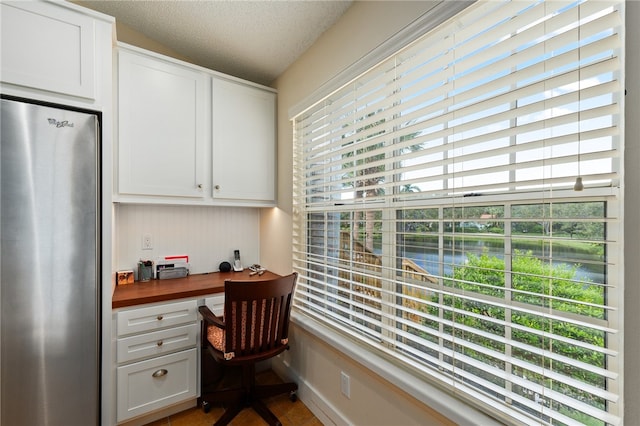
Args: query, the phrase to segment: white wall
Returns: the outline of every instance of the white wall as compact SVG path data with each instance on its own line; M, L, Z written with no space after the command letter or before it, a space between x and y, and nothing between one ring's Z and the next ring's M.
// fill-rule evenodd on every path
M133 205L121 204L116 207L117 234L115 243L117 256L116 263L118 270L131 269L135 271L138 260L145 259L154 260L158 257L186 254L190 256L191 273L201 273L217 271L221 261L233 261L233 249L239 249L244 266L260 262L260 209L249 208L146 205ZM142 234L152 235L153 250L142 250Z

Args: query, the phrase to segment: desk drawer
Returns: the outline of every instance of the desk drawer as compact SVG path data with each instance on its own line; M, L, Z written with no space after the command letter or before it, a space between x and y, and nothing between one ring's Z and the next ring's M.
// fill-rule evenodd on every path
M196 322L198 317L196 300L165 304L155 306L119 311L117 314L117 336L123 336L131 334L158 330L169 327Z
M118 422L173 404L196 398L197 394L197 350L193 348L188 350L123 366L117 368L117 418Z
M157 356L183 349L195 347L197 343L197 337L199 329L198 325L194 323L189 325L176 327L132 336L118 339L117 344L117 362L120 364L150 357Z
M224 293L222 293L217 295L205 298L205 304L210 310L213 314L217 316L222 317L224 313L224 305L225 297Z

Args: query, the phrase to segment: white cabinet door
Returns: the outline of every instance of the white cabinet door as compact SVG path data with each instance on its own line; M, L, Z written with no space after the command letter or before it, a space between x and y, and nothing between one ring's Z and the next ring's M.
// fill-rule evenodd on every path
M275 201L275 140L276 136L275 107L275 93L258 88L214 77L212 83L212 133L213 137L212 156L213 199L268 201Z
M117 370L117 418L118 422L181 402L197 396L197 348L118 367Z
M118 141L118 193L123 194L179 197L203 197L204 177L204 151L207 135L206 92L207 76L197 70L142 54L119 50L118 111L119 122Z
M38 2L4 2L0 4L1 27L1 67L0 76L2 82L80 97L93 99L95 95L94 19L54 3Z

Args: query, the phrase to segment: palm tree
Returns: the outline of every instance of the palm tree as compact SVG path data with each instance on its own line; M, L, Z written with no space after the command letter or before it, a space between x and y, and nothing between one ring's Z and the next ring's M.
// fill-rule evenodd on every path
M362 137L347 144L354 144L354 150L344 154L344 157L357 157L356 162L343 161L343 168L353 169L344 175L344 186L355 188L354 199L373 199L385 195L385 188L381 186L385 181L385 165L379 163L386 157L383 152L375 153L385 147L384 139L367 145L367 141L385 134L384 130L375 131L376 127L381 125L387 120L383 119L369 124L358 130ZM360 234L360 221L364 222L365 226L364 235L364 245L367 250L373 252L375 217L375 211L368 209L363 212L358 212L354 218L352 230L352 238L357 241ZM401 192L420 192L419 188L414 185L408 184L401 187ZM415 138L419 133L414 133L401 137L398 142L403 142ZM412 152L422 149L422 145L416 144L403 149ZM372 117L376 113L371 113L362 119ZM366 164L374 164L368 168ZM365 155L369 152L373 155Z
M418 186L411 184L405 184L400 188L400 192L406 193L411 192L421 192L421 190Z

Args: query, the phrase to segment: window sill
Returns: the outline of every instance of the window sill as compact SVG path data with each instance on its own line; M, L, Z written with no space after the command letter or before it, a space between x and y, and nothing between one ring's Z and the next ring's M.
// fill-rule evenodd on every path
M291 311L291 321L305 331L326 342L333 348L339 351L379 376L396 386L406 391L410 395L449 419L458 424L490 426L495 425L502 425L502 423L490 417L439 388L417 378L381 357L355 344L348 339L318 322L297 312Z

